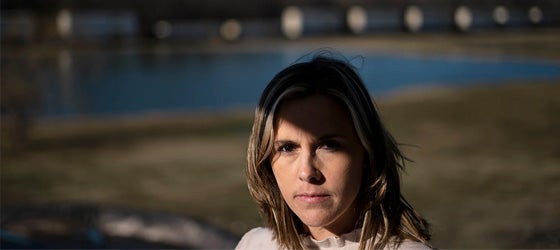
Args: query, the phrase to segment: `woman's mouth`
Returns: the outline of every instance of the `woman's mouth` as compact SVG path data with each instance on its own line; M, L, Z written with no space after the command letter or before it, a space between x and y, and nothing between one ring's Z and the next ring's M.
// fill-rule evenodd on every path
M329 199L330 197L330 195L322 193L301 193L303 194L299 194L295 195L295 199L298 200L302 201L306 203L318 203L323 202Z

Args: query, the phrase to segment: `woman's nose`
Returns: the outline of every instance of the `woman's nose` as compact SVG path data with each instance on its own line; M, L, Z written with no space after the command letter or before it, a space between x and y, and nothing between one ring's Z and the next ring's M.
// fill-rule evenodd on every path
M304 155L300 160L299 174L298 178L302 181L307 182L315 184L319 184L323 181L323 177L319 169L317 168L315 160L313 156L314 155L308 154L310 155Z

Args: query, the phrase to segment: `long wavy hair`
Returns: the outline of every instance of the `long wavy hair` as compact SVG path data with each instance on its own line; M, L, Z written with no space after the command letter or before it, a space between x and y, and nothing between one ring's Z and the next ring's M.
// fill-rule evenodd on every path
M407 159L400 150L394 139L382 123L372 99L358 74L349 62L320 55L307 62L301 62L291 65L280 72L272 79L263 92L257 107L248 146L246 172L249 192L273 232L274 237L281 247L289 249L305 249L303 241L306 229L302 222L291 210L282 197L271 167L271 157L273 150L275 112L282 103L288 99L299 98L314 94L323 94L334 98L344 105L350 114L355 129L367 156L365 169L363 173L357 204L358 218L357 227L362 227L359 245L359 249L379 249L390 245L397 246L405 239L421 242L427 245L430 238L429 225L412 207L401 194L400 181L400 173Z

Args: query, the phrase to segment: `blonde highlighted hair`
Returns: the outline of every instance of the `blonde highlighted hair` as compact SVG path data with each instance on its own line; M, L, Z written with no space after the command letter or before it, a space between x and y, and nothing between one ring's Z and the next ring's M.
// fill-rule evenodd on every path
M273 150L274 134L274 118L277 108L287 99L300 98L313 94L323 94L337 99L349 111L355 129L367 156L367 165L362 177L360 191L357 198L359 216L358 227L362 227L359 249L379 249L390 245L397 246L405 239L421 242L427 245L430 238L429 225L412 207L401 194L400 185L400 172L404 167L405 158L393 138L383 125L372 99L354 68L346 61L320 55L307 62L301 62L290 66L278 73L264 90L255 112L255 116L248 147L246 172L249 192L266 220L280 246L287 249L305 249L302 236L306 234L305 226L291 210L282 197L271 168L270 156Z

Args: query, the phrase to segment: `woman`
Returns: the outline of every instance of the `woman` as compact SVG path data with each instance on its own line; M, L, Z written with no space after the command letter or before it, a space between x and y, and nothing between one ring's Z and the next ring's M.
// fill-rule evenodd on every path
M324 249L333 248L342 249L428 248L430 236L427 222L409 205L400 193L399 172L403 167L405 158L392 137L384 127L366 88L355 71L349 63L336 59L319 56L308 62L294 64L278 73L264 90L258 105L249 142L247 173L249 191L268 223L268 228L256 228L246 233L238 244L237 249Z

